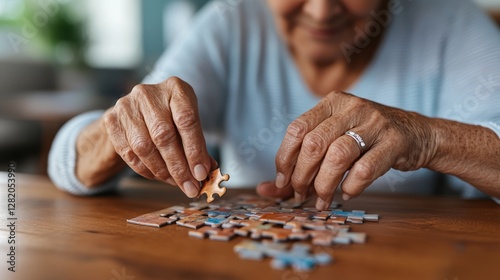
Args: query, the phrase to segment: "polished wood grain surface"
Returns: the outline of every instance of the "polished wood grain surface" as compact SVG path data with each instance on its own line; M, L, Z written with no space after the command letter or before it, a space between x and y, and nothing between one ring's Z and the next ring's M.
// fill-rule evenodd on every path
M379 196L363 196L343 205L344 209L363 209L370 213L378 213L381 217L379 222L352 226L353 231L362 231L368 233L368 242L363 245L316 247L315 251L332 253L335 258L334 264L305 273L297 273L290 270L280 271L272 270L268 261L253 261L241 260L233 251L233 246L243 239L239 237L229 242L202 240L188 237L189 229L177 226L168 226L159 229L139 226L126 223L126 219L173 205L191 202L175 188L141 180L124 179L118 192L102 196L87 198L72 196L56 189L46 177L17 174L17 184L16 273L7 271L7 239L9 232L6 226L0 227L0 279L114 279L118 280L165 279L349 279L500 279L500 206L489 200L462 200L454 198L435 197ZM0 203L0 217L2 225L7 224L7 181L5 173L0 173L0 185L2 189ZM232 196L253 190L227 190L226 197Z

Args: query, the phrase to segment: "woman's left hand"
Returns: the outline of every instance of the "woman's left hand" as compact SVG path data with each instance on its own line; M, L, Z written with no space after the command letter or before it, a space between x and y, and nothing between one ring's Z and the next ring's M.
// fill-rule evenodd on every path
M432 158L435 152L435 138L428 118L418 114L386 106L342 92L335 91L323 98L318 105L295 120L288 127L285 136L276 156L277 177L275 183L278 190L274 193L289 193L284 190L292 187L297 200L302 201L310 192L315 192L318 197L316 204L316 209L323 210L330 206L337 187L340 183L344 199L347 200L358 195L375 180L393 168L404 171L415 170L425 166ZM355 133L351 136L347 135L347 131ZM355 139L358 135L361 139ZM365 146L361 147L363 141Z

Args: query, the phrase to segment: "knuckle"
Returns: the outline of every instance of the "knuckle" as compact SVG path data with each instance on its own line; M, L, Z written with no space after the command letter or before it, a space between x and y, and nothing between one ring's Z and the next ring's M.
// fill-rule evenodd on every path
M174 76L173 78L172 76L175 85L176 87L185 91L189 91L193 89L192 88L190 84L178 77Z
M129 164L130 165L137 165L137 158L135 154L131 148L129 147L125 147L120 150L119 153L123 160Z
M164 147L172 143L176 140L176 133L172 124L171 123L162 121L164 122L158 122L156 125L155 124L151 130L151 137L153 142L159 147Z
M146 178L150 179L154 179L153 175L149 169L143 164L142 163L138 163L137 165L131 166L134 171L138 174Z
M321 135L316 133L310 133L305 136L303 144L303 148L306 153L311 156L316 158L319 157L323 157L327 147L326 139Z
M195 145L189 145L184 148L185 149L184 153L185 152L187 159L187 160L192 162L197 161L200 157L201 156L206 154L197 146Z
M331 195L331 191L324 185L319 185L315 186L315 191L318 197L323 198L321 199L329 198Z
M334 90L330 92L327 96L327 98L334 98L339 95L343 95L347 94L339 90Z
M364 182L370 181L374 177L375 171L375 165L371 164L362 161L358 161L355 166L351 172L353 172L356 179L357 179Z
M130 101L128 97L126 96L117 100L114 107L114 111L117 112L125 108L129 107L130 103Z
M174 115L173 117L177 127L181 130L190 130L197 126L198 123L196 115L193 109L185 109Z
M161 168L153 173L155 177L163 181L166 181L171 178L170 174L165 168Z
M291 176L291 180L290 182L295 191L299 193L305 193L307 189L309 184L307 183L305 179L301 178L296 174L295 173Z
M353 109L359 110L363 110L366 108L367 104L367 102L363 99L356 96L349 96L349 98L347 102L347 105L350 110L355 110Z
M329 198L333 193L333 191L336 186L333 186L330 181L329 183L326 179L317 177L314 183L315 191L318 196L322 198Z
M142 95L148 92L148 85L144 84L136 84L132 89L131 93L137 95Z
M172 76L168 78L165 81L166 86L170 88L175 88L179 86L185 82L177 76Z
M176 163L168 166L168 169L172 177L176 178L177 180L175 181L178 181L182 183L188 177L187 175L189 170L184 164Z
M173 77L169 77L165 82L165 85L171 92L175 93L175 96L183 96L194 91L190 84L189 84L180 78L176 76L171 76ZM194 95L191 97L195 97Z
M131 145L131 149L140 157L144 157L150 155L153 150L154 150L154 146L153 143L146 138L141 136L134 136L130 144Z
M281 154L277 154L277 155L275 159L275 164L278 172L279 171L283 171L287 166L287 164L285 163L290 162L286 160L285 156Z
M352 163L350 161L351 157L350 155L351 153L349 149L349 148L344 145L334 144L336 145L332 145L327 154L325 158L326 163L331 166L340 168L348 166Z
M288 126L287 130L287 134L295 138L302 139L305 137L308 131L308 128L307 123L300 119L296 119Z
M103 120L106 127L112 127L118 124L118 119L116 113L115 114L114 110L110 110L106 112L103 117Z
M293 167L296 163L296 159L295 154L291 153L288 151L278 151L275 158L275 163L277 171L284 173L291 173L292 170L293 172Z

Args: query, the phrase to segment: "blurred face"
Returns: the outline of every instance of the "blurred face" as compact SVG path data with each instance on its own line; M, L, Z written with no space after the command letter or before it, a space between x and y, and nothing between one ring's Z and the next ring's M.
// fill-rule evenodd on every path
M372 14L380 9L385 0L267 0L270 8L275 18L279 32L291 50L294 55L310 60L314 63L325 64L329 63L343 56L340 46L342 42L352 45L356 34L356 30L364 30L365 26L372 20Z

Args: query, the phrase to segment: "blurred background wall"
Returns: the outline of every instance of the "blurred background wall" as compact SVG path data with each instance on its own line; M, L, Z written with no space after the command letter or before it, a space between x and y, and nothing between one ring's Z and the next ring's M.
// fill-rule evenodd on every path
M151 70L156 60L175 37L187 30L192 16L209 0L4 0L0 0L0 170L6 170L8 161L17 161L19 172L45 173L47 152L58 128L72 117L84 111L108 108L116 99L125 94ZM500 22L500 0L475 0L498 22ZM221 7L237 0L219 0Z

